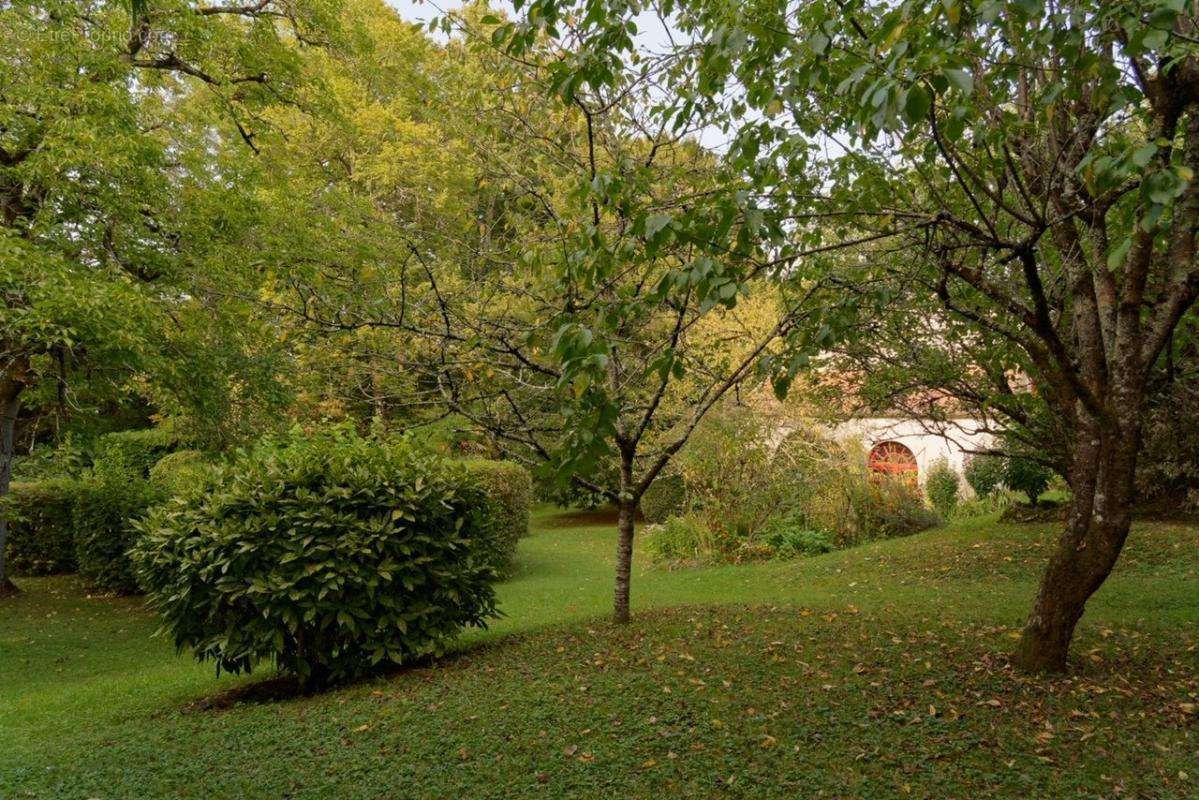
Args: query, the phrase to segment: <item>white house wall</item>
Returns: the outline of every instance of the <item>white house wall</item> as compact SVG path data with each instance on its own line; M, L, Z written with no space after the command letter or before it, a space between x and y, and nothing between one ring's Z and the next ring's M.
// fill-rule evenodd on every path
M884 441L894 441L902 444L911 450L917 463L919 481L923 483L930 467L943 457L955 472L962 476L966 457L970 451L988 448L992 435L978 431L980 424L968 419L956 420L946 423L933 423L921 420L893 418L861 418L846 421L833 426L831 433L835 439L860 441L866 451ZM964 481L963 488L969 490Z

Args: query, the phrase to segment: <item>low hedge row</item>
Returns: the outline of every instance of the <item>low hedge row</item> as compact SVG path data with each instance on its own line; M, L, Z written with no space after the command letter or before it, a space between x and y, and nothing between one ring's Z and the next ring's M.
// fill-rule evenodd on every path
M78 572L90 586L107 591L125 594L136 593L139 589L131 561L127 553L138 537L136 524L151 508L167 499L167 494L145 479L116 475L95 475L81 480L72 516Z
M188 565L170 561L169 532L229 530L233 516L260 514L271 538L313 530L336 537L339 545L362 542L363 523L375 533L407 522L404 505L431 480L457 499L458 548L468 550L476 563L468 571L485 571L488 582L510 573L517 544L528 531L533 485L530 473L513 463L478 460L444 462L409 445L380 445L343 432L262 443L227 467L218 470L195 451L178 451L165 455L142 476L139 469L99 468L79 478L60 478L14 485L9 504L12 522L8 545L9 560L15 574L40 575L77 571L93 588L127 594L139 590L139 577L129 554L135 548L143 565L141 578L153 589L175 579L160 573L168 567L185 572ZM397 514L387 525L373 517L365 523L355 517L394 500L386 513ZM223 651L216 657L226 670L244 663L244 657ZM316 665L317 671L345 672L344 666ZM151 549L168 547L161 559L150 556ZM230 500L242 503L263 503L255 512ZM377 553L392 546L376 538ZM145 530L153 533L148 543L139 543ZM419 644L404 652L410 655L426 647ZM422 540L412 554L430 545Z
M72 516L79 486L77 480L65 478L52 478L36 482L12 483L6 504L10 522L6 546L8 566L14 574L38 576L74 572L77 568Z
M136 536L133 523L167 495L146 480L129 476L99 473L77 478L55 478L33 483L13 484L6 504L10 514L10 529L6 547L9 563L15 575L47 575L77 571L92 588L119 593L136 593L137 587L126 552Z

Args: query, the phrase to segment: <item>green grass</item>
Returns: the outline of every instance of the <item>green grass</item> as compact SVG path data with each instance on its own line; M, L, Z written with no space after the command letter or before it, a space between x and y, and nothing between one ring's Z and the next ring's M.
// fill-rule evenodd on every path
M1004 659L1031 600L1053 528L972 522L796 562L670 571L639 565L633 586L637 617L629 627L610 626L613 528L541 511L520 550L517 574L499 588L504 619L464 638L462 655L315 696L200 710L192 702L261 678L221 678L152 637L156 623L137 600L87 596L71 578L22 580L23 595L0 603L0 798L317 797L647 797L668 792L684 797L965 797L1199 797L1199 530L1180 525L1138 523L1116 573L1093 600L1081 627L1070 676L1037 680L1012 673Z

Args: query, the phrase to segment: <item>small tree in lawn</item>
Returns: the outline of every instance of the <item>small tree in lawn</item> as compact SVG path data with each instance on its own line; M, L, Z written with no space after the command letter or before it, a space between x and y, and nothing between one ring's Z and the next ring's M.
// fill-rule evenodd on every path
M979 357L966 395L994 417L1019 428L1042 411L1056 451L1047 454L1069 479L1072 501L1068 522L1047 567L1016 654L1016 663L1033 670L1063 670L1070 642L1088 599L1110 574L1128 535L1149 378L1199 293L1195 239L1199 210L1199 41L1193 5L1172 0L1074 0L1049 4L1033 0L947 0L942 3L827 0L805 3L687 0L669 6L678 33L669 49L678 62L672 118L701 116L733 133L728 159L748 172L761 172L764 161L801 189L775 193L770 208L791 220L831 219L843 235L884 247L896 274L870 260L847 266L837 280L848 297L885 288L890 297L933 299ZM615 0L535 0L510 36L520 42L581 19L569 42L578 82L607 82L633 47L634 10ZM796 224L796 246L828 234L829 225ZM909 315L912 308L892 301L870 309ZM1031 378L1031 387L1012 382L1016 371Z
M628 621L635 520L642 497L712 408L758 376L769 373L777 344L803 326L810 287L785 287L776 281L767 248L782 241L782 228L768 226L747 186L695 142L691 126L670 129L652 120L653 84L666 76L651 62L622 77L614 87L589 89L573 83L552 47L530 46L519 60L506 57L490 45L499 20L471 13L443 21L453 38L448 50L473 70L440 105L455 121L451 145L463 153L457 168L476 177L478 218L470 235L451 239L424 233L407 258L397 259L385 281L372 266L373 282L343 265L336 281L307 276L298 312L327 330L388 329L406 332L409 345L394 357L411 364L412 353L426 350L426 385L436 386L443 404L488 433L498 449L563 485L573 484L610 500L619 509L614 619Z

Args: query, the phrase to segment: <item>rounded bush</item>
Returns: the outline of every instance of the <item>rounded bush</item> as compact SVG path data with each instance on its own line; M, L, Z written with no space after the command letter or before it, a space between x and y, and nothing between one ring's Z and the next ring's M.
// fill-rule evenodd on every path
M1003 482L1009 489L1025 493L1029 498L1030 504L1035 508L1038 504L1039 498L1047 489L1053 473L1047 468L1036 462L1022 457L1014 456L1005 459L1003 478Z
M1001 457L982 454L969 455L965 463L963 472L966 480L978 497L983 498L989 497L1003 485L1004 461Z
M931 505L943 518L947 518L952 514L958 503L960 486L958 475L950 466L947 460L943 458L932 464L925 481L925 492Z
M206 459L202 452L195 450L180 450L166 455L159 459L149 471L149 479L152 484L169 496L175 496L191 490L202 489L212 475L213 467Z
M673 474L659 475L646 490L640 501L640 510L645 521L656 524L665 522L668 518L682 514L686 505L686 487L682 474Z
M492 563L498 574L505 575L510 572L519 540L528 534L530 511L533 493L533 482L531 474L520 465L510 462L479 459L462 462L470 478L484 493L487 499L487 520L492 529Z
M398 663L442 653L464 626L482 626L496 614L486 497L464 468L403 443L385 446L340 428L313 436L292 435L263 443L220 470L209 491L176 497L156 508L140 526L143 534L132 553L139 577L179 649L191 649L198 659L215 661L218 670L243 673L265 659L309 685L355 678L388 661Z

